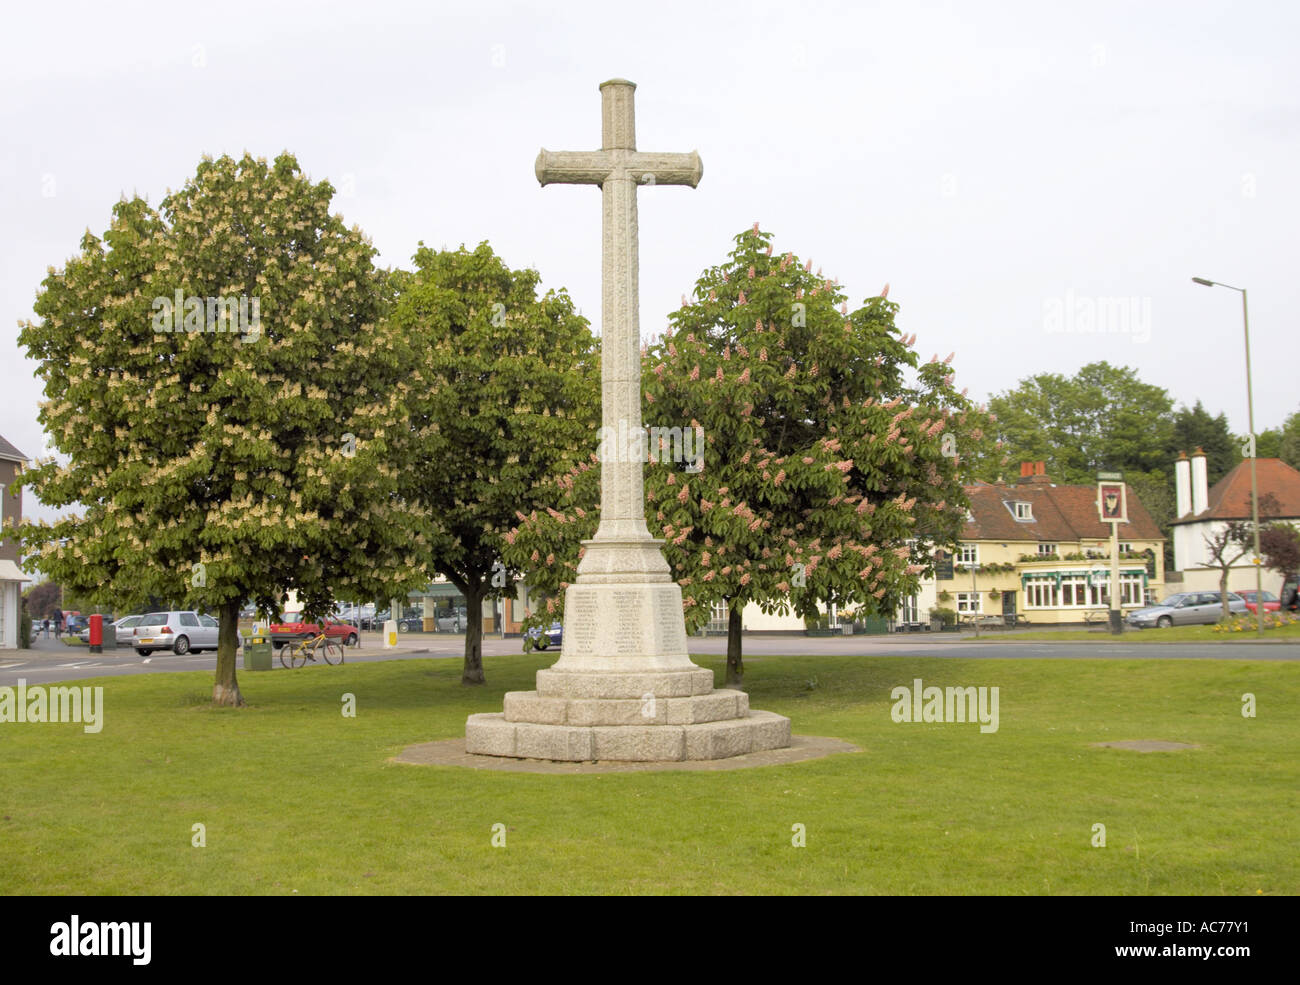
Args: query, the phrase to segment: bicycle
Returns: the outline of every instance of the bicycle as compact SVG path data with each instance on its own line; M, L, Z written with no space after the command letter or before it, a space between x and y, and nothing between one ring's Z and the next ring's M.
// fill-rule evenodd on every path
M325 662L330 665L340 664L344 663L344 649L338 641L327 637L324 632L313 637L287 642L280 648L280 663L287 669L302 667L309 661L314 662L318 647Z

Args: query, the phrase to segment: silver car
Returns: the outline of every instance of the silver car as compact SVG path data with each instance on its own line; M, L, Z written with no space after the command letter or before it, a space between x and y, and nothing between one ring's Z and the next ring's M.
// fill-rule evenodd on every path
M103 635L106 639L110 633L114 633L118 646L134 646L134 637L133 630L143 617L139 615L133 615L124 617L114 622L103 624ZM77 635L84 642L89 644L89 625Z
M202 616L193 611L173 611L147 613L134 628L131 643L140 655L145 656L157 650L170 650L178 655L205 650L217 650L219 623L211 616Z
M1157 605L1137 610L1129 614L1126 620L1129 625L1138 628L1166 628L1177 625L1214 624L1222 618L1222 604L1220 592L1186 592L1170 596ZM1228 593L1229 614L1238 614L1247 612L1245 600L1235 593Z

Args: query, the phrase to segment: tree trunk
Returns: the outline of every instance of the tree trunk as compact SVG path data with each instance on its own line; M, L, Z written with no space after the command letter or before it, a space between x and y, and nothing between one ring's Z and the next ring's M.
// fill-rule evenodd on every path
M741 689L743 682L742 640L741 635L743 602L732 602L729 607L728 618L728 631L727 660L725 688Z
M219 616L219 632L216 673L213 691L213 703L220 706L242 707L246 705L238 686L236 675L236 654L237 650L239 606L238 602L231 602L221 605Z
M1224 621L1229 618L1230 614L1227 586L1229 578L1229 569L1226 565L1222 570L1220 581L1220 594L1222 614L1221 617Z
M482 685L486 683L482 662L482 603L484 594L482 581L477 579L465 586L468 624L466 630L464 665L462 679L462 685Z

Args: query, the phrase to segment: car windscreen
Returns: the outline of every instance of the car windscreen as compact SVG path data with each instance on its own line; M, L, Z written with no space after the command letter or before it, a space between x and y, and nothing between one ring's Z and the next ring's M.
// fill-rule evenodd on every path
M163 625L167 622L168 614L163 612L157 612L148 614L142 617L140 621L140 625L148 626Z

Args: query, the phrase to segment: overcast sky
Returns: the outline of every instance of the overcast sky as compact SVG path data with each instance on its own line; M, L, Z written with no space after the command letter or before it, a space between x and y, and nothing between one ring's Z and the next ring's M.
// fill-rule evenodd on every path
M407 265L419 242L450 247L487 240L512 267L536 266L546 287L565 287L598 328L600 300L600 194L594 187L538 186L532 168L538 149L585 150L600 146L599 82L616 76L635 81L639 149L700 152L705 168L701 185L641 190L641 332L656 335L703 268L724 260L734 235L758 220L777 242L840 280L855 305L889 281L901 330L915 333L921 358L956 350L957 383L982 400L1036 372L1072 373L1096 359L1129 366L1188 406L1198 399L1244 433L1247 407L1240 295L1191 284L1197 275L1250 289L1256 427L1274 427L1300 407L1297 252L1300 158L1300 5L1289 3L743 3L547 4L407 2L281 3L268 0L204 5L155 2L18 5L7 8L0 43L0 301L9 329L0 333L0 433L33 458L46 447L36 414L41 390L15 338L48 265L63 266L87 227L101 236L120 194L138 192L154 204L193 174L202 155L293 152L308 175L339 188L334 208L372 237L382 265ZM1108 312L1096 332L1084 320L1093 304ZM28 496L27 515L45 515Z

